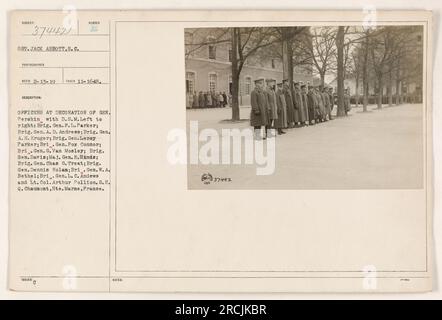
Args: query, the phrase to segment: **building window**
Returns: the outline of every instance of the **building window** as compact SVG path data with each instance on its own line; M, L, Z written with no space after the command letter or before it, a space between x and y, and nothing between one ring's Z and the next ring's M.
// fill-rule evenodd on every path
M217 89L217 75L213 73L209 74L209 89L211 92L215 92Z
M422 37L423 36L419 35L417 37L417 42L421 42L422 41Z
M211 36L208 36L207 39L208 49L208 53L209 59L215 60L216 58L216 48L215 41L216 41L215 37Z
M232 79L232 75L229 75L228 78L228 93L231 94L232 92L232 81L233 83Z
M252 80L251 77L246 77L245 80L245 94L248 95L251 93L251 84Z
M195 90L195 73L193 72L186 72L186 93L193 93Z
M210 45L208 46L209 54L209 59L215 60L216 58L216 46L212 45Z
M229 49L228 54L228 61L231 62L232 60L232 49Z
M275 69L275 59L271 59L271 65L272 69Z

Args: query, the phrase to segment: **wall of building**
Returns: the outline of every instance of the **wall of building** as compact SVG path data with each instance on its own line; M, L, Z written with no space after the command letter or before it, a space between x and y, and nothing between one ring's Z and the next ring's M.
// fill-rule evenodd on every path
M231 50L230 42L226 41L228 37L223 29L214 29L204 28L202 29L187 29L186 34L186 59L185 63L186 69L186 92L192 91L197 92L205 92L210 91L230 93L231 81L231 64L230 60ZM250 93L254 87L254 80L259 79L272 79L278 82L282 82L283 78L283 68L282 61L277 57L263 57L259 55L249 57L241 72L240 79L240 92L239 99L240 105L250 105ZM295 69L294 78L295 81L314 82L311 73L300 69ZM216 42L209 49L209 45L197 45L206 42L209 40ZM216 79L216 85L212 82L211 86L211 80Z
M213 61L208 59L198 58L188 58L186 61L186 75L187 81L191 80L194 84L189 87L189 83L187 83L188 89L198 92L202 91L203 92L210 91L210 80L215 74L216 78L216 86L214 90L217 92L223 92L230 93L231 73L231 65L229 62L217 61ZM240 77L240 92L239 101L241 105L250 105L250 93L254 86L254 80L259 79L272 79L279 83L283 81L283 74L281 70L255 67L249 65L243 67ZM311 75L305 74L294 74L294 81L312 82L313 80Z

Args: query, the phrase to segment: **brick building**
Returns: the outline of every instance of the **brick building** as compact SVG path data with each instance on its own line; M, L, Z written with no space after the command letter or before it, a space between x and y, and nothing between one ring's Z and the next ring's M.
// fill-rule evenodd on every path
M186 75L186 94L188 95L193 92L205 92L209 91L230 94L232 81L231 70L231 48L229 38L229 33L226 33L226 29L210 28L203 29L186 29L185 37L186 45L186 57L185 61ZM240 74L239 97L240 105L250 105L250 94L254 86L254 80L259 79L273 79L280 83L283 78L283 68L281 59L277 57L262 57L258 55L249 57ZM312 73L299 69L294 69L294 81L312 82L313 78ZM212 43L209 45L200 45L207 42Z

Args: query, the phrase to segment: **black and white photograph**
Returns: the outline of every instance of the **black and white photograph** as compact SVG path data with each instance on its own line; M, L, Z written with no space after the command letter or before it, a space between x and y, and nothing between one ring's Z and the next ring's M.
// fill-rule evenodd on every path
M185 28L185 76L189 189L418 189L424 186L424 167L425 92L424 83L424 34L422 25L368 25L278 26Z
M418 6L385 7L348 4L348 8L297 2L298 8L260 7L256 1L243 9L214 8L159 10L148 9L82 10L71 6L58 10L14 9L8 13L7 50L6 114L5 189L4 241L0 245L0 281L8 298L70 295L168 297L254 299L330 297L412 297L440 297L436 244L442 242L438 209L440 148L439 69L435 31L438 26L438 13ZM275 319L274 308L239 302L225 307L186 302L175 304L165 317L192 317L266 315Z

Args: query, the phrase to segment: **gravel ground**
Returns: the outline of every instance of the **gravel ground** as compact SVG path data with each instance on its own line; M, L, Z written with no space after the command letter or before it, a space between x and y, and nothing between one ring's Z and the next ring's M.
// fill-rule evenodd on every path
M291 129L285 135L276 137L275 170L272 175L256 176L256 164L250 165L188 165L188 185L190 189L415 189L423 187L423 106L419 104L407 104L392 107L385 106L380 110L376 110L375 106L369 106L369 112L363 113L361 108L353 108L347 117L340 118L313 126ZM224 120L231 118L231 108L220 108L218 109L187 110L187 120L198 120L199 129L212 128L220 133L222 128L249 128L249 121L233 123ZM232 181L202 183L201 175L209 172L213 177L230 179ZM241 107L241 119L249 119L250 107ZM200 148L205 143L200 141Z

